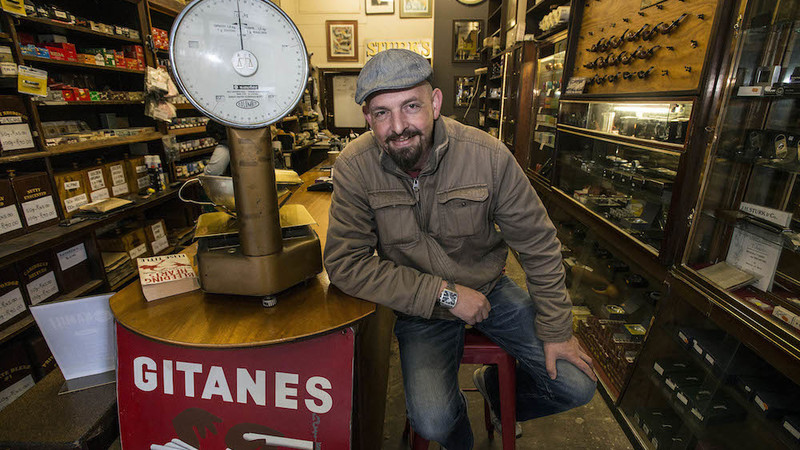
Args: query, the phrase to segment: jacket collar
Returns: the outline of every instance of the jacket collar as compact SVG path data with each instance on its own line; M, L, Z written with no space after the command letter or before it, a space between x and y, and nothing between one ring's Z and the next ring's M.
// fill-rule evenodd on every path
M449 147L449 140L448 127L446 121L451 119L446 119L441 115L434 123L434 141L429 158L419 174L430 174L436 171L444 155ZM376 145L380 150L380 162L382 167L385 171L396 175L408 177L409 175L398 167L394 161L378 143L373 132L373 139Z

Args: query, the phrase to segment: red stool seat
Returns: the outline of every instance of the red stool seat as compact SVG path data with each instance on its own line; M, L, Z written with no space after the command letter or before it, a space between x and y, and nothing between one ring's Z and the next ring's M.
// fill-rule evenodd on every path
M515 372L516 364L515 359L486 337L475 329L467 328L465 335L464 349L461 363L472 364L497 364L498 370L503 450L514 450L516 441L515 433L516 429L516 376ZM408 436L412 450L428 450L429 441L415 434L406 421ZM489 404L484 400L484 417L487 431L491 440L493 436L494 427L491 422Z

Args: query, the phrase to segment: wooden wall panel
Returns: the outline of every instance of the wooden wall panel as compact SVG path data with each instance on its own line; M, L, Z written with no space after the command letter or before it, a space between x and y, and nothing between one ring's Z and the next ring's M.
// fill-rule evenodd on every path
M709 42L714 29L716 0L666 0L648 7L641 9L648 0L589 0L585 3L583 17L577 47L573 77L618 76L616 81L587 85L585 93L596 94L634 94L660 92L697 91L705 64L709 53ZM683 15L687 14L669 34L655 33L649 41L640 37L632 42L626 40L617 48L609 48L601 52L587 51L602 38L620 37L627 30L633 34L647 24L646 32L657 26L667 27ZM632 58L632 62L627 65L620 64L601 68L586 68L585 64L595 61L598 57L619 56L622 52L633 53L640 45L645 51L660 45L649 59ZM641 79L635 74L652 68L647 78ZM631 79L624 79L623 72L633 73Z

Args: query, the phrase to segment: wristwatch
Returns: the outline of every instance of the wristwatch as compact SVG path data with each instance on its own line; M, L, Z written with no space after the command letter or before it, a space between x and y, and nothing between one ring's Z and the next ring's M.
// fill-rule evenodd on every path
M439 297L438 302L440 306L447 309L451 309L455 307L457 303L458 299L458 294L456 290L455 285L452 281L447 281L447 285L442 291Z

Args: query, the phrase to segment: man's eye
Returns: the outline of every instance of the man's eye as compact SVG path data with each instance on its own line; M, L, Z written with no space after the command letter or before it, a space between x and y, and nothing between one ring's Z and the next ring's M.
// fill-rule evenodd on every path
M381 117L385 115L385 111L378 111L373 113L373 116L377 118Z
M414 111L420 108L420 105L415 103L413 103L408 105L407 104L408 109Z

